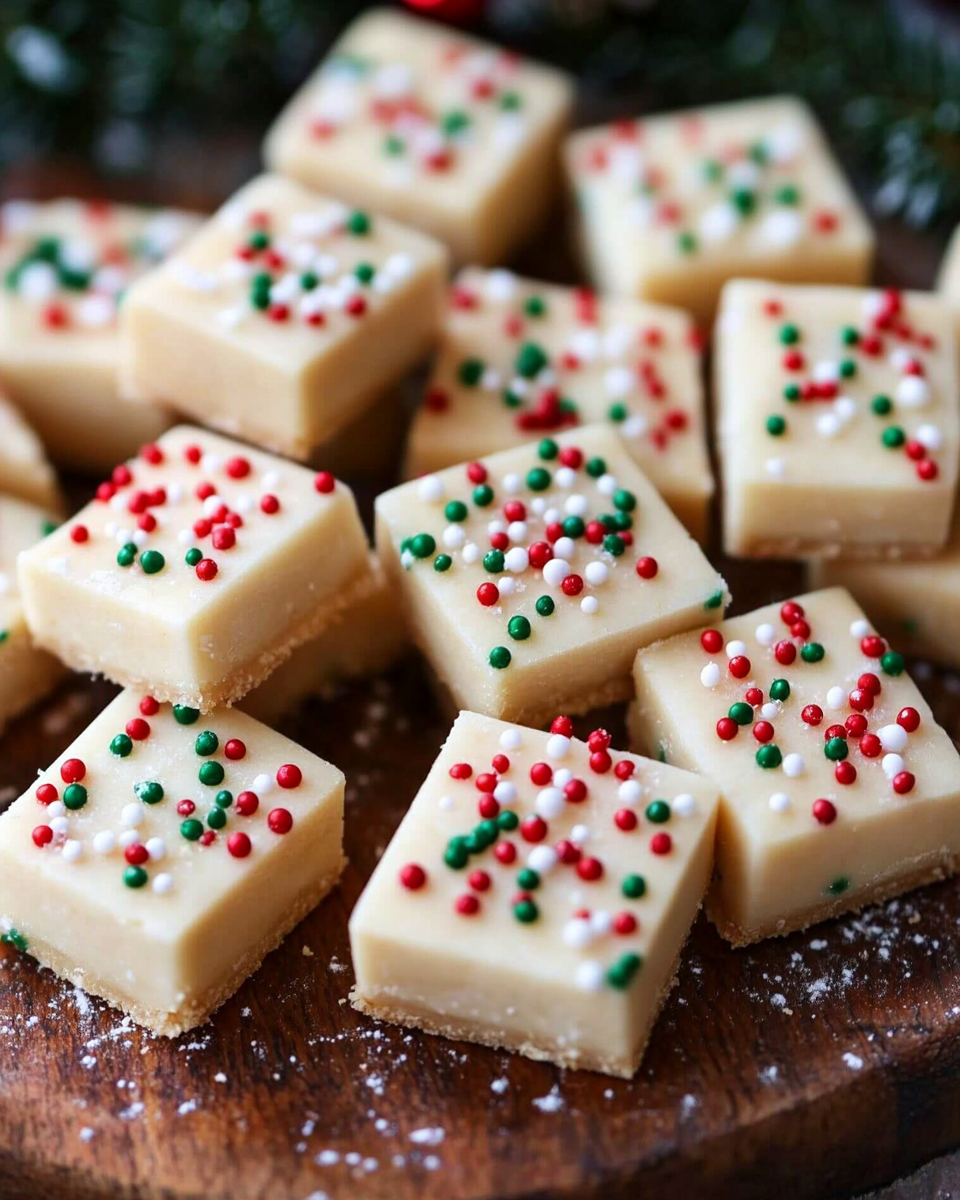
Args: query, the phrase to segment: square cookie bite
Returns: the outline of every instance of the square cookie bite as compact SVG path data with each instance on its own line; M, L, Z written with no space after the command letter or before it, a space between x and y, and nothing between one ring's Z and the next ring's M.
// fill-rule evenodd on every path
M203 422L290 456L301 459L357 416L426 354L439 331L446 267L444 247L421 234L274 176L259 176L231 198L180 253L130 291L123 308L122 387L129 400L166 402Z
M47 459L40 439L1 390L0 392L0 493L12 495L51 511L59 510L61 501L55 473Z
M573 1067L629 1077L636 1071L658 1012L675 980L681 950L711 876L717 789L704 779L658 762L611 750L609 733L597 729L585 743L574 738L569 718L556 718L549 734L461 711L440 754L351 915L350 932L356 984L351 997L356 1008L375 1017Z
M33 545L50 531L51 523L48 511L21 500L0 495L0 734L8 720L29 708L50 691L65 672L58 660L33 645L25 619L18 591L16 570L18 554Z
M812 587L843 586L851 592L883 635L891 639L905 653L954 668L960 668L960 517L956 516L946 548L934 557L920 561L892 563L840 560L816 560L809 563L808 578Z
M948 534L957 483L960 416L953 317L942 300L930 294L845 288L797 287L758 281L733 281L723 291L715 345L717 436L722 479L724 547L729 554L747 557L828 557L889 558L929 556L943 547Z
M780 96L615 123L573 134L567 141L566 166L576 205L576 233L590 277L601 290L686 307L703 323L712 319L721 287L730 276L766 276L792 282L863 283L868 277L874 249L873 234L808 107L794 97Z
M700 772L720 787L715 880L707 901L707 912L725 938L738 945L800 929L844 911L852 911L956 872L960 859L960 756L905 670L903 657L878 635L846 590L832 588L759 609L701 633L685 634L639 652L635 672L637 695L629 717L634 744L679 766Z
M559 143L569 121L573 88L568 76L460 32L395 11L378 9L357 18L281 114L267 135L263 154L269 168L360 207L368 207L422 229L446 243L457 260L489 264L509 258L549 212L559 176Z
M450 292L442 341L423 404L409 433L406 470L412 477L514 446L570 426L606 421L621 434L630 452L689 531L701 539L705 536L713 481L706 446L701 375L701 337L687 314L672 308L598 297L584 289L565 288L520 278L506 270L462 270Z
M282 939L336 885L345 862L342 849L344 777L338 769L236 710L222 710L203 718L195 709L162 705L138 693L124 690L0 818L0 934L74 985L101 997L158 1034L172 1036L200 1024L233 993Z
M458 706L537 726L559 709L577 713L630 697L632 660L638 648L676 632L697 627L721 614L729 597L723 581L630 456L623 441L610 428L591 426L453 467L389 491L376 500L376 537L382 563L407 611L409 630Z
M316 473L202 430L182 425L120 467L77 516L19 558L19 578L27 620L36 642L77 670L101 674L124 686L138 687L161 699L207 711L240 698L264 679L298 645L319 634L374 588L366 539L351 490L327 472Z
M259 720L272 724L293 711L306 699L328 693L339 684L385 672L404 654L410 643L401 609L396 603L394 592L375 556L371 556L371 567L374 579L372 589L348 608L336 622L319 635L300 647L261 684L241 701L241 707Z
M120 400L118 388L119 341L118 316L120 301L134 280L171 254L200 224L199 216L176 210L151 210L92 201L60 200L45 204L14 200L0 206L0 267L5 285L0 293L0 374L9 397L27 417L55 461L78 470L101 473L170 426L170 414L156 407L131 408Z

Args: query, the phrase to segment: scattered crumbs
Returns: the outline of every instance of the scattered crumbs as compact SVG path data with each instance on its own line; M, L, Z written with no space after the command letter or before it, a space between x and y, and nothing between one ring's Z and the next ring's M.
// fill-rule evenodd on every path
M91 1011L91 1006L89 998L83 990L78 987L74 987L72 994L72 998L77 1010L81 1017L85 1017L89 1015Z
M82 1143L87 1143L91 1141L95 1135L94 1129L88 1126L84 1126L79 1133L79 1138Z
M779 1068L775 1065L771 1065L761 1069L758 1074L758 1078L763 1084L771 1085L777 1082L779 1074Z
M817 951L828 948L829 943L826 939L818 938L813 940L809 943L810 949Z
M228 1078L226 1074L222 1072L217 1072L214 1077L214 1081L221 1084L226 1083Z
M829 989L829 982L824 976L807 985L807 993L810 999L817 1000L827 993Z
M241 1016L245 1018L249 1018L252 1014L252 1010L249 1006L245 1006L241 1011Z
M302 948L302 956L310 958L314 957L314 953L310 947L305 944Z
M347 971L347 966L338 959L337 956L333 956L328 965L328 970L332 973L338 974Z
M604 1099L612 1099L614 1096L614 1092L612 1088L606 1088L604 1091Z
M425 1127L417 1129L411 1132L409 1136L411 1141L418 1145L436 1146L442 1143L445 1137L445 1130L441 1127Z
M332 1166L337 1164L340 1160L340 1156L338 1152L332 1149L328 1149L319 1152L314 1159L315 1163L320 1166Z
M88 1054L81 1057L81 1065L87 1069L90 1069L96 1065L97 1061L96 1056Z
M681 1119L689 1115L699 1106L700 1102L696 1096L688 1093L683 1096L681 1100Z
M786 1004L786 997L781 993L775 993L771 995L770 1000L771 1005L778 1008L783 1008Z
M498 1095L504 1094L509 1086L509 1081L507 1077L500 1077L500 1078L493 1080L490 1085L490 1090Z
M430 1171L436 1171L441 1165L441 1161L437 1155L426 1155L423 1160L423 1166Z
M196 1111L198 1107L198 1101L193 1099L181 1103L178 1108L178 1115L183 1116L187 1115Z
M845 1052L842 1057L845 1064L848 1068L854 1071L858 1071L862 1069L863 1065L863 1059L857 1055L851 1052Z
M564 1101L559 1092L559 1087L555 1084L547 1095L533 1099L532 1103L540 1112L547 1113L552 1113L560 1111L564 1108Z
M139 1101L131 1104L126 1108L121 1110L118 1115L120 1120L131 1120L141 1116L145 1109L144 1103Z
M373 1091L375 1095L380 1096L384 1095L384 1081L382 1076L378 1074L370 1074L364 1081L366 1085Z

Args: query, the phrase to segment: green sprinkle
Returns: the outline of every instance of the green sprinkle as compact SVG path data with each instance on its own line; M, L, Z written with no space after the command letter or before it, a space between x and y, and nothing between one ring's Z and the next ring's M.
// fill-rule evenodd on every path
M418 559L425 559L433 555L436 549L436 542L434 537L430 533L422 532L411 537L408 548L411 554Z
M522 923L526 924L535 922L539 915L539 910L533 900L525 898L514 905L513 911L516 919Z
M659 799L651 802L647 807L645 811L646 818L651 822L656 824L660 824L668 822L671 816L671 809L669 803L663 800Z
M444 513L446 520L450 522L461 522L467 519L468 513L467 505L463 502L459 500L451 500L445 505Z
M183 705L173 705L173 714L176 721L182 725L190 725L195 723L199 718L200 714L199 710Z
M850 883L849 879L841 876L835 879L828 884L826 891L831 895L837 896L842 894L848 890Z
M453 869L458 870L466 866L469 859L469 852L466 845L466 839L459 837L450 840L444 854L444 863Z
M624 879L621 885L621 891L624 896L630 899L638 899L644 896L646 892L646 882L643 876L638 874L628 874Z
M717 182L722 179L724 171L722 164L716 160L706 159L701 164L701 172L704 178L708 182Z
M791 345L795 344L799 341L800 335L798 327L794 324L790 323L786 323L780 327L778 333L779 341L785 345Z
M382 145L383 153L389 156L394 157L402 155L405 151L406 145L403 139L393 134L389 134L384 139Z
M470 117L465 111L458 109L453 109L442 115L440 123L442 131L448 136L452 136L468 127L470 123Z
M697 239L690 231L685 231L678 234L676 241L678 251L683 254L691 254L695 252L697 248Z
M824 747L824 753L827 759L833 762L838 762L847 758L849 750L846 738L837 736L839 737L833 737L826 741Z
M896 449L902 446L906 440L906 436L902 428L898 426L889 426L883 432L881 436L882 444L887 448L892 449Z
M840 339L843 345L850 346L858 344L860 336L858 330L852 326L843 326L840 332Z
M118 757L125 758L132 752L133 746L132 738L125 734L118 734L111 740L109 748L111 753Z
M124 567L128 567L132 565L136 558L137 552L137 548L135 544L131 542L121 547L117 554L116 560L119 566Z
M905 666L905 661L902 655L893 651L888 651L881 657L880 664L884 673L891 676L898 676L903 673Z
M224 828L228 822L227 814L221 807L215 807L207 814L207 823L210 828L217 830Z
M512 616L508 623L507 630L509 635L513 640L522 641L528 639L531 634L531 625L529 620L525 616L519 615Z
M632 512L635 508L637 503L635 494L627 489L617 489L614 493L612 499L615 508L625 512Z
M523 308L526 315L530 317L537 318L544 316L547 311L547 306L545 300L540 296L535 295L529 297L524 303Z
M215 803L220 807L224 809L231 807L233 800L233 794L228 790L223 790L218 792L215 798Z
M9 630L0 630L0 645L4 644L9 638Z
M134 784L134 789L135 793L142 802L149 805L153 805L158 803L164 799L164 790L161 784L155 781L143 781Z
M249 238L248 243L250 248L256 251L261 251L267 249L270 244L270 236L265 232L261 230L253 233Z
M625 548L625 544L622 538L616 533L610 533L605 536L602 544L605 551L616 557L621 556L624 552Z
M724 593L720 588L707 598L704 603L704 608L709 610L719 608L723 605Z
M785 701L789 698L791 690L789 682L784 679L774 679L770 686L770 693L771 699L778 701Z
M498 102L501 109L507 111L514 111L519 110L522 106L522 100L520 94L513 90L509 90L502 93Z
M202 552L198 547L193 547L186 552L185 559L186 564L191 567L195 567L201 560L203 556Z
M559 451L559 446L553 439L545 438L539 442L537 450L538 456L545 461L551 461L557 458Z
M356 236L363 236L369 233L371 228L371 221L368 215L361 210L354 210L351 214L347 221L347 230Z
M817 642L808 642L801 648L801 656L804 662L809 663L816 663L822 661L825 655L825 651L823 645Z
M124 870L123 879L125 886L132 889L138 889L144 887L148 881L148 873L143 867L130 865Z
M607 470L606 461L601 457L597 456L588 460L585 467L586 473L592 478L598 478L606 474Z
M530 490L537 492L546 490L549 487L551 480L550 472L545 468L541 467L537 467L531 469L527 474L526 479L526 483Z
M45 537L55 531L59 527L59 523L48 519L46 519L41 522L41 536Z
M488 506L493 502L494 496L494 489L489 485L484 483L477 486L472 493L472 499L475 505L482 508Z
M187 818L180 824L180 831L183 837L189 841L198 841L204 832L202 823L197 818Z
M219 746L219 740L216 734L212 731L207 730L200 733L197 737L195 743L195 751L197 755L205 757L215 754Z
M536 610L539 615L543 617L547 617L553 614L555 610L555 601L548 595L543 595L538 598L535 605Z
M495 549L491 549L484 554L483 562L483 566L489 573L498 574L504 570L504 564L505 560L503 552Z
M621 423L626 420L628 413L628 409L626 405L622 403L613 403L608 410L608 419L615 423Z
M512 658L510 650L503 646L496 646L490 651L488 660L491 667L498 669L503 669L509 666Z
M364 262L360 262L354 269L354 275L361 284L366 285L371 284L375 276L375 269L371 264Z
M513 409L521 407L523 403L523 399L510 389L506 387L502 393L502 400L506 407Z
M775 203L788 206L794 206L798 204L800 199L799 189L795 186L790 184L779 187L774 194Z
M69 785L64 791L63 796L63 803L66 808L72 811L76 811L81 809L86 805L88 797L87 789L81 784L74 783Z
M621 511L613 515L613 523L615 530L620 532L631 528L633 524L633 518L629 512Z
M303 291L310 291L316 288L319 283L319 277L313 272L308 271L301 274L299 280L300 286Z
M784 399L791 403L799 401L801 397L801 388L796 384L792 383L785 386L783 390L783 395Z
M757 751L755 757L758 766L765 769L774 769L780 766L782 761L782 754L778 747L772 744L768 744L760 747Z
M753 213L756 207L756 195L751 189L745 188L737 188L731 192L729 198L732 205L742 216L746 217Z
M606 971L606 979L609 985L619 990L625 990L630 984L642 965L642 959L638 954L629 953L620 956Z
M538 888L541 881L538 872L530 868L523 868L518 873L516 879L518 887L525 891L531 891Z
M468 358L461 361L458 368L458 380L464 387L476 387L479 383L486 368L483 360L476 358Z
M771 415L766 420L766 429L769 435L776 437L780 437L786 432L787 424L785 419L779 415Z
M533 378L548 364L548 357L542 348L535 343L527 342L520 347L515 363L515 368L518 374L525 378Z
M769 151L764 143L760 141L751 144L748 151L749 158L755 163L760 166L767 166L769 159Z
M497 821L499 829L508 832L515 830L519 824L519 818L516 812L508 809L504 809L498 814Z
M209 786L217 786L222 783L225 775L224 767L219 763L214 761L209 761L202 764L199 770L198 776L200 783Z
M0 934L0 943L11 945L22 953L27 952L28 944L26 937L13 927L8 931Z
M893 406L890 398L883 394L878 394L871 400L871 409L874 414L882 417L888 415L891 411Z
M728 714L729 718L733 720L739 726L746 726L752 722L754 715L754 711L752 706L745 702L736 702L729 707Z
M441 573L448 571L452 565L452 557L442 552L434 560L433 567L436 572Z
M855 376L857 372L857 365L855 361L851 359L845 359L840 362L839 367L840 376L845 379L849 379Z

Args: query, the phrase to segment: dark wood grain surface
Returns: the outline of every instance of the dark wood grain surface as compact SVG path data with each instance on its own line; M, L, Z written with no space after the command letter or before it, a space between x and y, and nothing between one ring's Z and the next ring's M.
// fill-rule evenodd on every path
M207 1026L172 1041L154 1038L8 948L0 950L0 1200L468 1200L630 1198L846 1197L888 1183L960 1142L960 882L950 882L790 938L733 952L701 918L643 1064L631 1083L576 1073L371 1022L349 1008L348 913L448 730L418 663L413 659L386 677L311 703L283 729L347 774L347 848L351 861L340 889L307 918ZM0 743L0 809L81 731L113 694L111 686L77 678L50 703L12 725ZM256 168L255 131L239 131L198 164L175 139L160 146L150 175L113 191L125 198L211 208ZM907 286L930 285L941 245L891 226L883 231L878 277ZM793 566L731 564L712 556L726 570L739 612L799 589L801 576ZM57 162L8 175L0 184L4 195L94 194L103 190L81 164ZM960 736L960 678L919 665L919 682L942 723ZM548 278L571 279L560 237L550 230L519 266ZM958 1174L939 1164L919 1175L902 1195L925 1200ZM603 714L622 745L622 712Z

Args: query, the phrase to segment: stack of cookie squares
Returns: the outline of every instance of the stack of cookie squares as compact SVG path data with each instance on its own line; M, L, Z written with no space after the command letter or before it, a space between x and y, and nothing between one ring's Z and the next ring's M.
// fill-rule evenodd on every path
M358 18L274 123L263 144L266 169L208 218L156 215L121 254L113 223L147 221L146 214L8 205L3 223L17 232L0 319L0 373L21 413L0 409L0 518L0 566L17 610L0 615L30 660L0 680L0 720L49 691L66 669L104 675L123 691L0 818L0 935L156 1031L172 1035L205 1020L338 880L343 863L343 774L269 727L331 681L381 671L413 645L451 718L450 733L350 918L355 1008L375 1018L627 1078L636 1071L700 907L734 947L783 934L956 872L960 864L960 756L910 677L901 649L944 657L939 629L958 630L960 402L949 269L941 296L869 287L874 236L809 110L790 96L628 120L569 134L573 85L559 73L461 33L390 10ZM400 386L429 358L398 473L375 500L373 552L334 448L363 452L381 441ZM729 559L804 559L812 590L727 618L734 596L710 555L721 544ZM537 280L509 268L567 190L582 284ZM104 468L101 425L123 444L87 506L54 529L62 499L27 417L59 464ZM102 372L89 427L55 381L81 361ZM712 328L715 477L702 360ZM595 710L618 704L628 713L623 737L605 729ZM223 913L240 901L250 920L224 925Z

